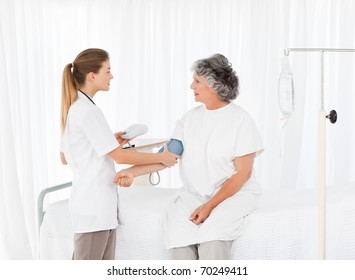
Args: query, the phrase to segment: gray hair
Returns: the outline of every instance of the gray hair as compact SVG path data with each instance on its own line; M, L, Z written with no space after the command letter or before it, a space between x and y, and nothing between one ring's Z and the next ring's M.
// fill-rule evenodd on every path
M192 69L198 76L202 76L206 79L208 84L210 88L217 92L218 95L221 100L229 102L230 101L236 99L239 93L238 89L239 85L239 81L238 77L233 69L231 64L226 57L221 54L215 54L209 58L197 60L193 65Z

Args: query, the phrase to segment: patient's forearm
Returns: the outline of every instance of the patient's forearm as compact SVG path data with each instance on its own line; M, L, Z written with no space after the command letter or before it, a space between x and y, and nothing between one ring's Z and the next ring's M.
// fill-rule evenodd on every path
M232 176L229 180L225 182L219 191L207 202L212 208L213 209L214 208L224 200L238 192L249 179L250 177L250 173L240 172L238 172Z
M162 164L149 164L145 165L138 165L125 169L128 171L132 172L135 178L136 177L155 172L162 170L166 168L166 166Z

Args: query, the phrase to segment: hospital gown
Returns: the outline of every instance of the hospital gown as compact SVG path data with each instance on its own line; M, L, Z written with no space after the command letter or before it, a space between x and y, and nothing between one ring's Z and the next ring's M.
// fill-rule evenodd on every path
M254 176L254 172L239 192L225 200L215 207L205 222L197 225L190 221L189 217L195 209L208 200L218 191L223 183L235 173L234 158L252 153L260 154L263 150L261 138L253 120L247 112L233 102L217 110L207 110L204 104L187 112L176 124L172 137L181 141L184 146L184 152L180 162L180 174L183 184L179 194L171 205L163 219L163 226L165 242L167 248L181 247L216 240L233 240L240 235L245 224L245 217L257 206L257 199L261 192L261 188Z

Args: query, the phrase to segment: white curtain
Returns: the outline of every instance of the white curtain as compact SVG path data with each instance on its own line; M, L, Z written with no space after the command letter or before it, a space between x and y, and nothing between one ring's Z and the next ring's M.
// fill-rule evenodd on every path
M146 123L149 128L146 138L168 138L176 121L186 111L196 105L189 87L192 75L190 68L194 61L217 52L224 54L230 59L240 78L240 97L235 101L251 113L260 129L266 150L256 161L257 175L264 188L315 188L318 182L318 156L319 58L317 54L291 53L290 58L295 82L296 110L283 130L278 104L278 79L283 49L288 47L355 48L355 1L349 0L147 0L0 0L0 80L1 84L0 121L1 136L0 187L0 258L21 259L35 258L37 253L36 200L42 188L72 180L70 170L59 163L59 128L61 76L64 65L72 61L81 50L91 47L105 48L110 54L113 77L110 93L102 92L95 97L97 103L103 110L113 130L118 132L133 123ZM327 184L355 181L354 119L354 54L325 54L325 96L326 110L337 109L340 121L334 125L327 124ZM161 185L176 186L180 184L177 168L164 172Z

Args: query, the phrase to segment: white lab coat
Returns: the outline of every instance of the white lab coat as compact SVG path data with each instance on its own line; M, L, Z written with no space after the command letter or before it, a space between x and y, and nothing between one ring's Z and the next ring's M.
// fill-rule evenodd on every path
M112 229L116 228L118 224L117 206L118 200L117 188L113 181L115 174L114 161L106 154L119 146L117 141L107 123L103 114L99 108L90 101L88 97L78 91L78 100L73 103L70 108L68 113L67 122L61 141L61 149L74 174L72 191L69 201L71 216L73 223L75 233L81 233L98 231Z

